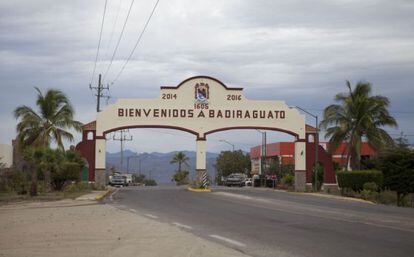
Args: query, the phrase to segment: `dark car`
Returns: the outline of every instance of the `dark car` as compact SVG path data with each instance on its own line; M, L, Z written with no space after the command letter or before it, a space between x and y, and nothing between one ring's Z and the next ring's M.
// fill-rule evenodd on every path
M230 174L227 178L225 182L225 185L230 187L231 186L237 186L241 187L245 185L245 176L244 176L240 174Z

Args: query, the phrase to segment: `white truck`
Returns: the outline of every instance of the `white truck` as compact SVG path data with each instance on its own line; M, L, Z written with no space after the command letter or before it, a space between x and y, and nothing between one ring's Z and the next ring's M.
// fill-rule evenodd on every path
M116 186L127 186L131 185L133 181L132 178L132 174L122 173L118 173L118 172L111 176L109 176L109 185Z

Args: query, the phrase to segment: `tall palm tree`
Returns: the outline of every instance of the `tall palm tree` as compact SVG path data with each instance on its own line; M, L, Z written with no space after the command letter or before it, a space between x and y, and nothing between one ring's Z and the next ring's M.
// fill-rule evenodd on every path
M22 149L23 150L29 146L41 148L50 147L50 143L56 143L59 150L64 150L63 140L66 139L71 142L74 138L72 134L67 130L74 129L77 131L81 131L82 123L78 122L73 119L74 114L74 110L67 96L61 91L53 89L48 90L44 96L39 88L35 87L37 94L37 99L36 104L39 110L38 112L25 105L20 106L15 109L14 114L19 121L17 125L17 138ZM48 169L45 173L46 190L50 190L50 170ZM35 180L37 177L37 171L38 165L31 165L32 169L35 169L35 174L32 176ZM40 160L40 158L28 158L33 162ZM36 194L36 188L32 185L32 194Z
M187 157L182 151L176 153L170 162L171 164L178 163L178 171L180 172L183 164L187 166L189 166L188 161L189 161L189 157Z
M360 156L362 139L365 138L371 146L378 150L387 144L393 144L393 140L389 135L382 127L387 126L397 127L397 121L390 115L388 110L389 104L388 98L379 95L373 96L371 94L372 88L370 83L366 82L358 82L353 90L349 81L347 81L348 93L340 93L335 96L335 101L339 103L331 105L325 108L324 113L324 119L321 123L321 128L326 129L326 138L330 138L329 143L329 151L333 152L339 147L342 142L347 142L346 152L347 160L347 164L349 163L352 169L356 169L360 168Z
M36 104L39 108L39 112L34 111L33 109L25 105L17 107L14 112L16 119L21 119L17 126L18 138L22 144L23 147L28 146L37 146L48 147L52 142L56 143L59 149L64 150L63 139L73 141L74 137L67 129L74 129L77 131L81 131L82 123L78 122L73 119L74 114L74 110L67 96L61 91L53 89L48 90L44 96L39 88L35 87L38 94Z

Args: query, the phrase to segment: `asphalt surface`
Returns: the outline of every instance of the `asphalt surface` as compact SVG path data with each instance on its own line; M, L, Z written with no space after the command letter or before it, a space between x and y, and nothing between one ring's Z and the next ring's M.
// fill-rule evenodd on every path
M156 220L174 225L193 234L222 244L252 256L327 256L331 257L348 256L414 256L414 209L371 204L339 199L332 199L318 196L253 188L215 188L212 193L200 193L190 192L181 187L130 187L121 189L107 200L107 203L122 209L129 210Z

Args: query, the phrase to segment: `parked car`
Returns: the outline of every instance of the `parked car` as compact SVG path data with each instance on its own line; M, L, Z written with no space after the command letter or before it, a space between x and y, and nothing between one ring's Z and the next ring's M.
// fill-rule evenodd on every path
M225 185L230 187L233 186L237 186L241 187L245 185L245 176L243 174L239 174L233 173L234 174L230 174L226 179Z
M127 184L126 177L122 175L115 175L110 178L109 185L114 186L126 186Z
M245 182L245 186L252 186L253 185L252 178L246 178Z

